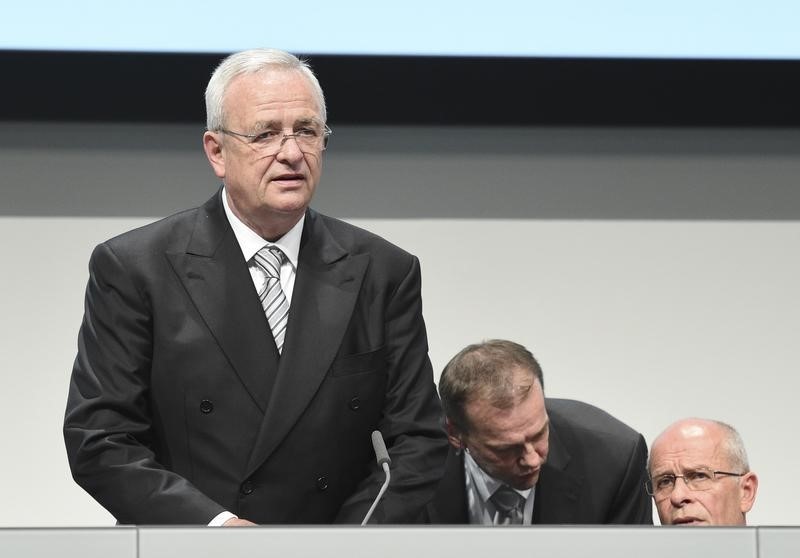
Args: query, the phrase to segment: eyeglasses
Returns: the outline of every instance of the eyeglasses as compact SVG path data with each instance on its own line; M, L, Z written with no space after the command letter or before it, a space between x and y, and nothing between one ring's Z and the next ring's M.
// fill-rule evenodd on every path
M648 494L655 497L657 500L661 500L669 496L674 489L678 478L682 478L688 489L694 491L706 491L712 488L714 483L718 478L730 476L741 477L747 473L739 473L720 471L716 471L705 468L700 468L695 470L685 471L683 475L665 474L650 478L644 483Z
M219 132L247 140L247 143L264 156L276 155L282 148L286 141L291 138L295 140L300 150L304 153L315 153L326 149L329 137L333 132L327 125L323 128L312 126L302 127L292 134L288 134L275 130L267 130L254 134L247 134L222 128L217 129Z

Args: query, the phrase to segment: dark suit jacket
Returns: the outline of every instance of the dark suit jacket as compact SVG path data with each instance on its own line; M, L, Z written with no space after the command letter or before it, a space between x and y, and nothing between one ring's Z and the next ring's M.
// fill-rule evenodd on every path
M280 358L245 262L218 194L205 204L99 244L91 258L85 312L69 392L64 431L73 478L122 523L206 523L224 509L257 523L305 523L360 522L384 479L375 462L369 433L380 428L392 458L392 485L373 518L379 522L407 522L418 515L441 476L447 445L442 428L421 309L419 260L373 234L308 209L283 353Z
M546 399L546 406L550 421L549 454L536 487L533 520L533 524L652 524L652 510L650 498L645 491L647 447L642 436L604 411L582 402L559 399ZM469 522L466 496L463 457L451 449L443 478L434 498L427 506L422 516L422 522L441 524L463 524Z

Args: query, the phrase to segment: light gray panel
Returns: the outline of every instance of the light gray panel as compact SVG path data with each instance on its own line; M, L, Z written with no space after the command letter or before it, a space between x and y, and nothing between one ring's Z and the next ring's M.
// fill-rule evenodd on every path
M758 540L759 558L797 558L800 554L800 528L794 527L765 527L758 530Z
M728 558L755 558L756 532L754 528L728 529L678 529L651 527L619 528L608 527L487 528L465 526L461 528L300 528L192 529L140 528L140 558L170 558L177 556L205 557L270 555L297 558L317 558L321 556L371 556L385 558L485 558L493 556L518 556L535 554L541 556L568 556L572 558L619 558L621 550L630 556L646 556L650 558L707 558L711 556L724 556Z
M0 124L0 167L2 171L0 214L22 216L164 216L201 203L218 187L218 180L213 174L202 151L201 139L203 130L202 126L162 125L46 123L12 124Z
M344 130L331 145L323 187L318 191L317 203L334 215L357 218L431 218L594 219L757 219L800 219L800 192L796 178L800 169L800 130L617 128L589 128L409 127L405 128L357 128Z
M47 557L68 558L137 558L137 532L135 528L115 527L102 529L0 529L0 556L10 558L43 558Z
M800 219L800 130L743 129L424 127L335 127L315 205L321 211L344 218L668 219L740 219L773 220ZM163 216L201 203L219 186L201 150L202 125L160 124L0 123L1 216Z

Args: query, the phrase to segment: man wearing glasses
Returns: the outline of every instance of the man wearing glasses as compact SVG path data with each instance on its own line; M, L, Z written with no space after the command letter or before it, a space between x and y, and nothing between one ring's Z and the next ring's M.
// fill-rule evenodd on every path
M750 471L747 456L741 437L735 429L722 422L693 418L679 421L668 427L652 444L647 489L654 499L662 525L745 525L747 512L753 507L758 485L757 475Z
M437 524L518 525L545 524L652 524L652 505L645 489L647 449L643 436L597 407L577 401L544 397L542 371L537 361L525 347L507 340L490 340L466 347L449 362L442 373L439 384L451 449L443 478L432 502L427 505L421 521Z
M381 430L392 459L392 484L372 518L376 522L401 523L416 517L440 478L446 450L421 309L419 259L372 234L308 208L321 175L323 152L330 136L322 89L308 66L290 54L274 50L251 50L231 55L215 70L206 89L207 129L203 137L204 152L223 187L205 204L99 244L92 255L84 318L70 386L64 430L73 478L122 523L240 525L264 523L360 523L383 483L384 475L375 462L370 433Z

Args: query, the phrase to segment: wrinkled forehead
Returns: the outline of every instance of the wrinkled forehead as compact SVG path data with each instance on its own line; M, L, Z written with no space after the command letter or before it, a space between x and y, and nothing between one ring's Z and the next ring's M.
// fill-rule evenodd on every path
M709 429L699 425L685 425L664 433L654 442L651 452L651 472L655 474L666 472L677 472L704 467L714 469L726 468L728 464L728 457L724 449L721 436L713 429Z
M268 67L257 71L240 75L231 80L224 93L223 102L224 113L228 115L257 108L277 108L309 105L319 119L325 121L322 112L322 100L312 82L302 71L290 68L274 67Z
M540 430L546 426L548 417L541 387L537 381L519 384L515 383L509 386L509 396L500 404L489 397L476 396L469 399L465 407L470 433L474 435L482 435L492 437L501 437L502 431L507 430L521 431L534 430ZM519 386L519 394L514 390Z

